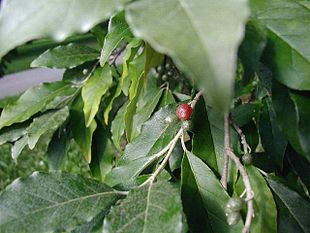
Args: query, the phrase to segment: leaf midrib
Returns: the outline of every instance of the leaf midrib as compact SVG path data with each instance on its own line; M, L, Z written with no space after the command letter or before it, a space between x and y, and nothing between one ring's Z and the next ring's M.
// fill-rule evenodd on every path
M34 113L38 112L46 106L48 101L52 98L58 96L58 93L61 93L63 90L68 88L69 86L70 85L66 85L62 87L54 91L53 91L40 101L30 107L32 113L33 109L39 109ZM22 115L28 115L24 113L27 113L29 110L29 108L26 108L26 109L15 116L15 117L7 119L4 123L0 124L0 129L6 126L9 126L13 124L13 123L22 122L26 120L21 121L17 121L18 118ZM42 101L44 103L42 107L40 109L38 106L42 105ZM17 104L13 106L16 107ZM9 125L6 124L10 123L9 124Z
M72 202L79 201L99 196L110 195L124 195L124 193L122 192L115 191L111 191L109 192L105 192L97 193L80 197L76 198L63 202L58 203L54 205L53 205L38 209L35 210L22 215L16 216L15 216L8 221L4 222L2 225L9 223L15 220L15 219L19 219L27 216L30 215L36 214L36 213L50 209L57 208L58 206L62 206L68 204Z

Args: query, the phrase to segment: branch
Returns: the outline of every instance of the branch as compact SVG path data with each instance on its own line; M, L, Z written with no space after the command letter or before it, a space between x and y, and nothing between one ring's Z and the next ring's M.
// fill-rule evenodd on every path
M203 92L204 91L199 91L196 95L193 100L188 103L192 108L193 109L194 109L200 97L202 96Z
M163 160L159 166L155 171L146 181L142 183L139 187L141 187L149 183L152 184L155 180L156 178L159 174L165 167L171 156L172 152L175 147L176 144L180 137L183 133L183 129L181 128L176 135L172 141L168 144L169 146L169 148L167 153ZM160 154L159 152L158 154Z
M245 168L240 161L240 160L235 154L229 144L225 144L225 152L229 157L229 158L233 160L240 173L242 177L246 192L247 210L247 214L245 224L242 233L249 233L250 231L252 219L254 216L254 211L253 202L254 192L251 186L250 182L249 177ZM229 115L225 113L224 134L225 132L224 141L227 143L227 139L229 143L229 136L230 138L229 131L229 126L230 128L229 121ZM245 137L240 128L237 132L245 139ZM248 147L247 146L249 145L245 144L247 145L245 150L247 151Z
M232 124L234 128L237 132L239 135L241 139L241 143L243 147L244 154L251 153L251 148L248 144L246 140L246 138L243 132L236 124L232 123Z
M228 167L229 163L228 156L230 148L230 144L229 119L229 114L228 112L224 114L224 155L223 168L221 180L221 183L225 190L227 190L227 185Z
M246 221L243 229L242 233L248 233L251 231L250 230L252 219L254 216L254 211L253 202L254 192L252 189L250 182L249 177L244 167L241 163L239 159L230 148L228 155L234 162L236 165L241 174L246 191L247 211Z

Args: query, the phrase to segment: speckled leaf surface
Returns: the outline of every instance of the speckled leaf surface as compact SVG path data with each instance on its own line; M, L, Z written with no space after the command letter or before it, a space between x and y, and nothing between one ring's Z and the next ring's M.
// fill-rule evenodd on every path
M59 81L60 82L41 84L28 90L22 94L18 100L4 108L1 114L0 121L0 129L6 126L9 126L15 123L23 122L35 114L42 110L45 110L45 107L55 99L73 94L77 89L71 85L67 84L63 82Z
M117 11L123 9L125 3L130 1L128 0L94 0L90 1L78 0L7 0L2 1L0 13L0 59L9 51L17 46L34 39L50 37L58 41L62 41L69 36L78 33L84 33L88 31L97 24L107 19Z
M161 232L170 233L179 233L183 232L184 224L182 220L182 204L178 188L167 182L160 182L158 183L130 191L128 197L120 202L118 206L112 208L109 214L104 221L103 233L112 233L116 232L120 233L124 232L129 233L135 233L139 232L144 233L157 233Z
M110 185L113 186L120 183L128 181L133 178L137 176L149 165L153 162L159 159L155 154L161 150L173 139L180 127L180 122L176 119L175 114L175 106L173 105L161 109L155 113L153 117L144 124L140 135L134 140L126 146L124 153L116 165L116 166L106 177L105 182ZM164 120L168 117L171 121Z
M46 51L37 58L31 63L31 67L38 67L59 68L73 68L84 63L88 61L96 60L100 53L96 50L86 46L75 44L70 43L70 44L62 46L57 47Z
M22 232L27 233L39 233L59 231L68 231L72 230L77 226L89 221L104 209L108 209L112 205L122 196L121 193L114 190L106 185L101 184L96 181L69 174L55 173L47 174L35 172L29 177L16 180L3 191L0 195L0 233Z

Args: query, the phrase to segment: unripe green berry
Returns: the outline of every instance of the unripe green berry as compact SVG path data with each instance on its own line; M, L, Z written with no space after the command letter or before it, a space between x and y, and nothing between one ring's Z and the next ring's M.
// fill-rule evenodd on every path
M168 70L170 70L172 66L170 65L172 64L168 63L165 65L165 69Z
M192 129L192 122L188 120L184 120L186 121L182 121L182 128L187 131Z
M168 79L168 77L165 73L162 77L163 82L164 81L167 81Z
M229 226L237 224L240 220L241 219L241 215L239 211L234 211L230 213L229 213L226 218L228 225L231 225Z
M234 211L240 211L243 207L244 203L243 199L242 199L238 197L232 197L234 198L230 198L227 203L226 206L226 208L231 210Z
M242 161L244 165L251 165L253 161L253 156L249 153L247 153L242 156Z
M161 65L157 67L157 72L161 73L161 71L162 73L164 69L163 66L161 66Z

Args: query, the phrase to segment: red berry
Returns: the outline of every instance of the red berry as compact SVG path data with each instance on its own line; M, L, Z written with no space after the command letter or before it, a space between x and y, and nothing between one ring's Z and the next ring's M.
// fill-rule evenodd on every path
M176 110L176 114L179 119L183 121L188 120L191 116L193 110L191 106L187 104L182 104L178 106Z

